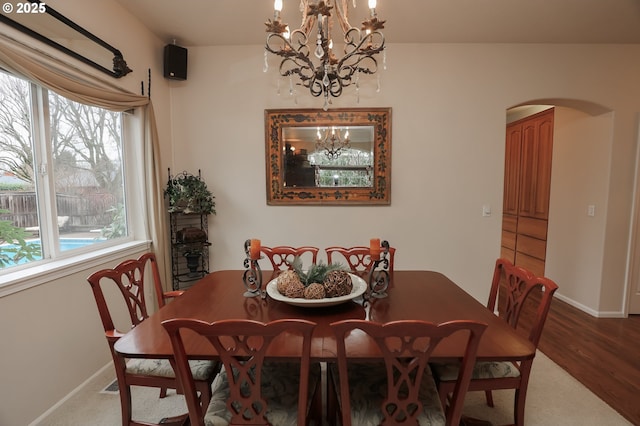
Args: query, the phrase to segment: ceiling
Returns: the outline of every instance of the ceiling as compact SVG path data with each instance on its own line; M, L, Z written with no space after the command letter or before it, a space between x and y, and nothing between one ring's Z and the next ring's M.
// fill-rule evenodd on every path
M387 43L640 43L640 0L378 0L377 12L379 18L387 21L384 32ZM265 21L273 17L273 0L116 0L126 9L139 18L141 22L161 39L183 46L232 45L263 44L265 40ZM283 21L296 28L300 21L297 0L284 0ZM358 8L350 11L351 25L358 26L368 13L365 0L357 0Z

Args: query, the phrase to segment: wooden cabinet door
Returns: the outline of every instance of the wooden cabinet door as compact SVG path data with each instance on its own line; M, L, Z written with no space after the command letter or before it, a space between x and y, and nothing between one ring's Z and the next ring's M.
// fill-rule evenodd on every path
M501 256L511 260L514 264L525 267L537 275L544 275L546 256L546 243L549 207L553 130L553 108L508 125L506 131L504 192L503 199L503 214L501 248Z
M548 219L551 176L551 167L553 132L553 110L549 110L535 116L523 124L522 133L520 192L520 198L518 215L541 219Z
M508 125L507 130L505 152L504 194L503 199L503 214L517 215L519 208L521 148L522 130L522 124Z

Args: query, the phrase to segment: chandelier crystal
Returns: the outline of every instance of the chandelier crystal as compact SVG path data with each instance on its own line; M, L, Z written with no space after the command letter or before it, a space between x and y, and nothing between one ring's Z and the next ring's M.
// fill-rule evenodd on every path
M344 88L354 84L358 92L360 74L373 75L379 70L376 55L383 52L383 67L384 63L385 39L380 30L384 29L384 21L379 20L376 13L376 0L368 0L370 17L362 22L361 28L354 27L349 23L348 16L349 9L348 0L300 0L300 10L302 14L302 21L300 28L290 31L289 26L280 20L283 0L274 0L274 20L269 19L265 24L268 32L265 48L265 73L268 69L267 52L281 57L279 72L281 76L290 78L290 88L295 77L299 80L296 84L306 87L314 97L324 96L324 110L328 109L331 97L340 97ZM332 30L334 22L330 19L334 14L344 37L344 55L338 58L333 50ZM352 0L355 9L357 0ZM314 27L316 35L312 37Z

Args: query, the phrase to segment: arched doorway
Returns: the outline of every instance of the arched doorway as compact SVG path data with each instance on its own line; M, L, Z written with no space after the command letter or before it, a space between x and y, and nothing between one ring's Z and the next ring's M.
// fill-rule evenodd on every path
M603 265L609 194L614 116L610 109L590 102L570 99L537 99L508 108L507 121L532 115L550 107L554 107L553 144L549 197L548 224L545 252L544 274L558 282L561 287L558 297L596 316L602 292L606 292L606 281L603 277Z

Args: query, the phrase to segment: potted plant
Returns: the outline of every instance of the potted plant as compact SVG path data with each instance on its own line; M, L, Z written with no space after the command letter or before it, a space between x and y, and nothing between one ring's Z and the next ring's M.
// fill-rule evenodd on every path
M186 214L216 214L214 197L207 187L205 182L201 179L200 175L196 176L186 172L183 172L175 176L169 178L164 194L168 199L169 205L168 210L170 213L179 212Z
M189 275L192 276L197 275L200 265L200 261L202 254L202 250L199 248L191 248L186 250L183 254L187 261L187 268L190 270Z

